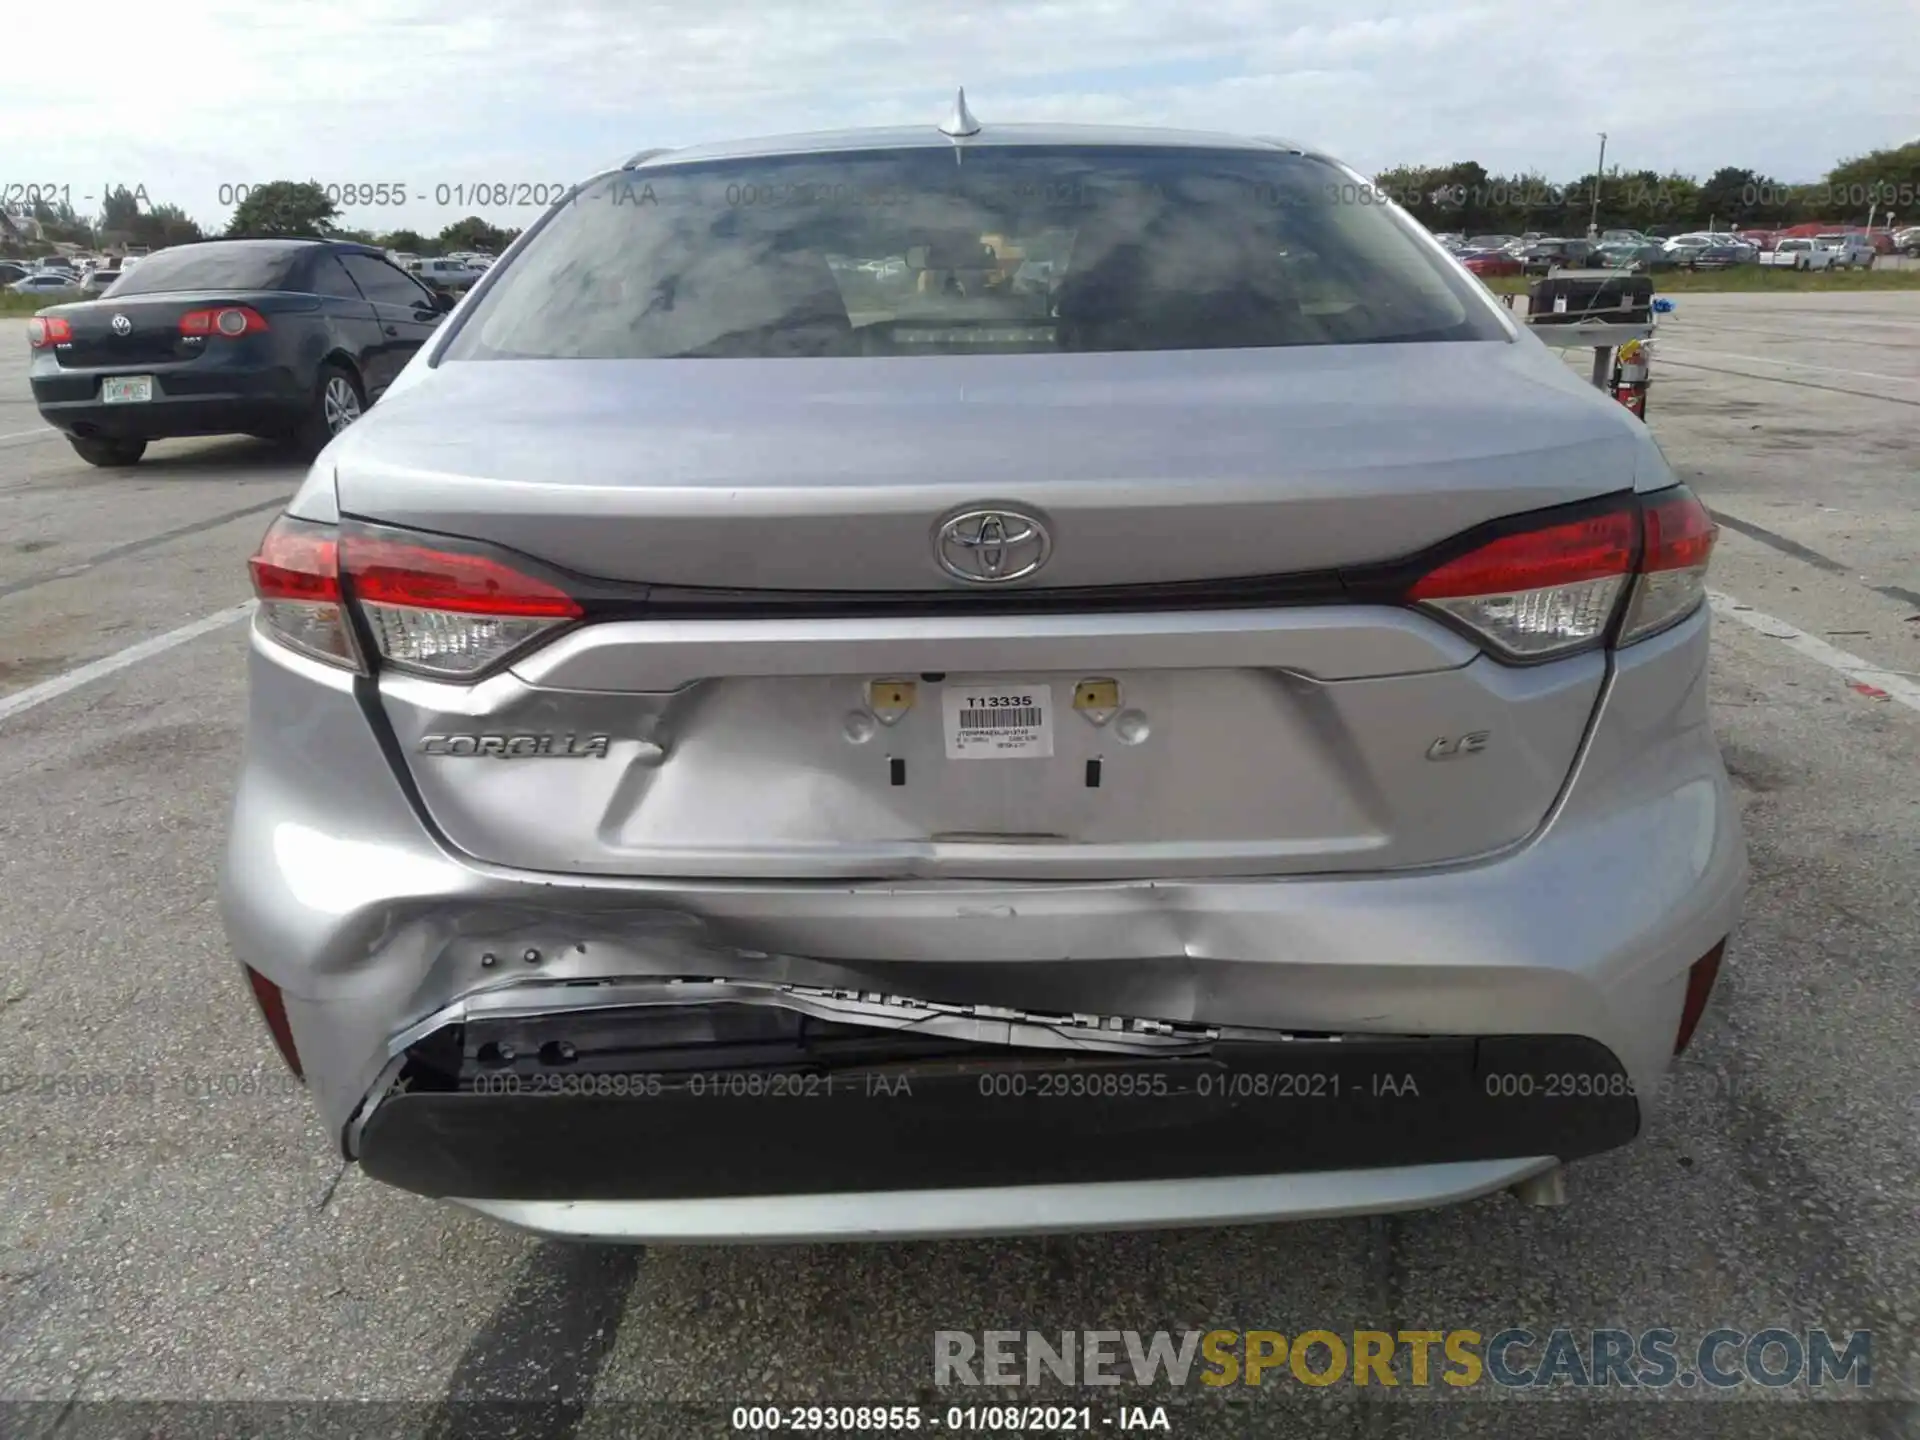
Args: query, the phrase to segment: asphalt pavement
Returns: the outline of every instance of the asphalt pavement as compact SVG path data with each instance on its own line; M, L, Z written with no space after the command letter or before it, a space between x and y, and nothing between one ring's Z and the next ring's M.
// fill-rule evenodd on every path
M209 1411L126 1410L126 1402L310 1403L310 1410L234 1409L232 1432L313 1433L348 1422L428 1433L729 1434L734 1404L920 1404L943 1417L956 1396L932 1388L936 1330L1508 1329L1871 1330L1872 1387L1521 1393L1490 1387L1184 1387L1098 1397L1093 1427L1121 1401L1166 1406L1172 1434L1909 1435L1920 1433L1920 687L1920 294L1779 297L1683 295L1660 331L1649 420L1671 460L1722 520L1712 692L1717 728L1745 808L1754 869L1748 916L1670 1104L1636 1145L1574 1168L1568 1207L1529 1210L1507 1197L1392 1218L1201 1231L872 1246L605 1249L545 1242L371 1183L338 1161L244 999L219 931L213 881L243 725L243 562L302 468L251 439L159 442L133 471L92 470L41 427L26 396L23 321L0 321L0 932L0 1229L0 1403L0 1431L103 1434L140 1416L177 1434L214 1433Z

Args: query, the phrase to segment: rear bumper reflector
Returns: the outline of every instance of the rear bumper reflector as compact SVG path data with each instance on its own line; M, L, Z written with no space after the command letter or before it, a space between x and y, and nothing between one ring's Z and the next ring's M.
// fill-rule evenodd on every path
M277 1048L288 1067L297 1078L305 1079L301 1061L293 1037L282 993L274 983L250 967L243 967L256 1002Z
M1716 981L1726 944L1724 938L1689 968L1686 992L1674 1046L1674 1054L1678 1055L1686 1049L1694 1035L1702 1018Z

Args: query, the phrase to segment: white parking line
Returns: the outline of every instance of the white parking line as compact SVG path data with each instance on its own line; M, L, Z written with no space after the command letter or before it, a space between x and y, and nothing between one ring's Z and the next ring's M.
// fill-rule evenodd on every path
M245 618L252 612L254 601L248 601L147 640L38 684L0 698L0 721L63 695L79 687Z
M1658 354L1692 353L1696 355L1826 373L1851 376L1905 384L1920 384L1920 376L1896 376L1881 373L1825 366L1810 363L1691 347L1682 340L1658 346Z
M29 441L61 438L63 433L49 426L44 426L39 429L22 432L13 432L0 436L0 445L15 443L24 443Z
M1715 616L1734 620L1772 639L1778 640L1797 653L1843 675L1853 687L1876 699L1885 698L1920 713L1920 685L1904 676L1873 665L1870 661L1831 645L1778 618L1762 613L1724 593L1709 591L1709 601Z

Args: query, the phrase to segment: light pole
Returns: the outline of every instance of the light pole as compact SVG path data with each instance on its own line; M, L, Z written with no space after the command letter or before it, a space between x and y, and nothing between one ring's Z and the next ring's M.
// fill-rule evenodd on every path
M1595 181L1587 238L1592 241L1598 237L1597 216L1600 199L1601 178L1604 168L1604 160L1607 136L1605 132L1598 132L1600 141L1599 156L1596 168Z

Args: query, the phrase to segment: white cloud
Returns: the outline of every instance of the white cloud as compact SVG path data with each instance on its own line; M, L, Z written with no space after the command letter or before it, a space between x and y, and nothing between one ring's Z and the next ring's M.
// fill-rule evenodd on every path
M327 5L261 5L255 0L112 0L87 6L84 47L53 64L11 64L0 92L0 184L66 183L83 211L104 183L143 184L152 199L177 201L205 222L224 218L220 186L278 178L402 182L426 197L402 209L352 212L353 223L437 228L466 211L433 204L436 183L571 180L646 145L871 123L934 123L962 81L982 118L1122 121L1284 134L1326 146L1361 169L1476 157L1494 170L1530 169L1569 179L1590 166L1598 130L1608 130L1610 161L1703 174L1726 162L1793 179L1815 178L1839 157L1902 141L1917 128L1903 60L1920 41L1920 22L1910 5L1845 7L1820 20L1803 0L1698 0L1685 8L1648 1L1486 0L1453 10L1407 0L1375 0L1359 13L1283 0L1217 0L1204 6L1125 0L993 0L961 6L908 7L893 0L654 0L331 0ZM483 208L493 220L523 221L530 212Z

